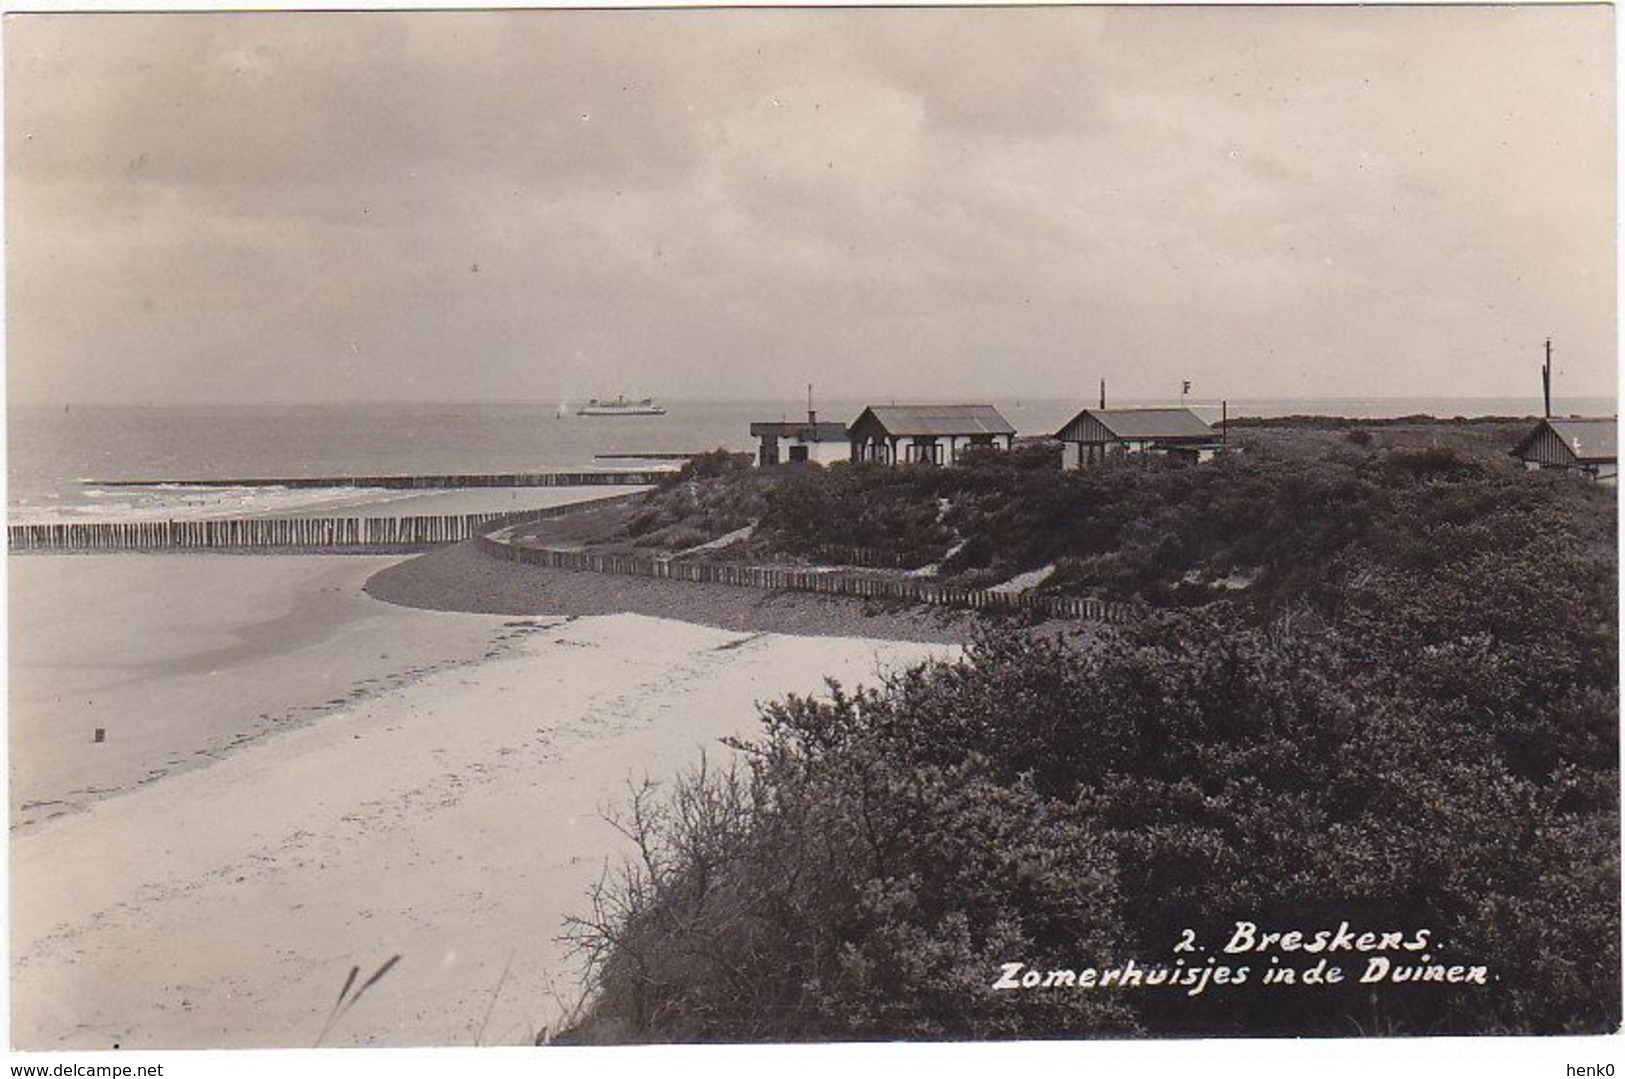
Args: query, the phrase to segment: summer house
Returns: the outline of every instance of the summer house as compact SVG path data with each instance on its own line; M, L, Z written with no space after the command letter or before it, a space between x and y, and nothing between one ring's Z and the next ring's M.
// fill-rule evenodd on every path
M843 423L818 421L816 412L809 411L807 419L803 421L758 422L749 424L750 435L759 440L758 465L767 466L787 462L809 462L826 464L845 459L848 455L848 431Z
M1615 482L1617 477L1617 420L1610 417L1545 418L1510 453L1524 461L1526 469L1557 468L1576 470L1596 480Z
M1062 467L1077 469L1105 461L1110 455L1147 452L1171 455L1194 462L1209 460L1221 448L1219 436L1210 426L1186 408L1146 408L1142 409L1084 409L1055 435L1066 447Z
M850 455L854 462L953 464L966 449L976 447L1009 450L1016 431L994 407L987 405L955 404L951 405L880 405L867 407L849 427Z

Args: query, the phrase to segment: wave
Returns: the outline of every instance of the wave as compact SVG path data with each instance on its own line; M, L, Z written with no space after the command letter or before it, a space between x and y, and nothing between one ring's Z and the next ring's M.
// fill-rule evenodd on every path
M142 521L282 516L365 508L373 509L427 492L374 488L291 488L276 486L201 486L157 484L148 486L123 487L85 486L75 493L82 501L66 502L52 494L50 505L24 500L8 507L9 524L43 524L94 521L116 523Z

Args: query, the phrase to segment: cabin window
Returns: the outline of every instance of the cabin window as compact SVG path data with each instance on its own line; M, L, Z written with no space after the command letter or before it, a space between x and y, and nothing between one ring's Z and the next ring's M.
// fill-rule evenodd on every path
M788 452L788 460L791 462L806 462L809 458L809 451L807 446L803 445L794 445L789 447Z

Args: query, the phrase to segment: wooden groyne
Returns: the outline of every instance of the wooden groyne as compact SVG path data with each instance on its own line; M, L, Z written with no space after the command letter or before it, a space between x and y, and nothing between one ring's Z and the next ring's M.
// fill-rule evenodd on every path
M540 487L650 486L670 477L669 470L634 469L611 471L463 474L434 474L367 476L271 478L266 477L167 479L85 480L83 485L113 488L132 487L219 487L346 488L409 489Z
M390 517L333 517L259 518L29 524L7 526L9 551L50 551L297 550L407 551L465 540L511 524L538 520L645 497L641 491L581 503L500 513Z
M92 551L209 550L271 548L331 549L336 548L408 549L463 540L500 521L500 514L395 517L391 518L271 518L99 523L8 525L8 543L11 551Z
M548 568L699 583L713 583L768 590L789 590L847 597L886 599L979 610L1034 611L1049 617L1120 624L1137 620L1140 613L1136 605L1091 598L969 589L920 579L875 577L836 572L819 572L796 568L676 560L670 557L595 553L516 544L498 530L481 535L477 541L482 550L495 558Z

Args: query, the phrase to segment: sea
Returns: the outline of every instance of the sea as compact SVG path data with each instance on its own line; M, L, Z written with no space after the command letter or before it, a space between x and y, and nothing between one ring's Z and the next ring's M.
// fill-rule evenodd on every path
M719 448L751 452L750 422L803 418L806 406L790 401L667 401L664 416L580 417L554 403L169 406L13 406L6 411L7 519L12 523L152 519L174 512L194 517L201 505L210 516L318 508L324 498L353 497L353 492L233 485L230 480L348 476L597 470L660 467L662 462L621 455L687 454ZM1230 400L1228 415L1270 417L1299 414L1376 418L1423 414L1439 416L1536 416L1542 408L1538 398L1461 398L1275 399ZM1053 433L1090 401L1028 398L992 401L1022 435ZM1219 401L1121 400L1113 407L1150 407L1184 403L1209 421L1221 417ZM1618 403L1611 397L1560 401L1563 414L1614 415ZM850 422L872 401L819 401L820 419ZM216 480L218 485L174 487L181 481Z

